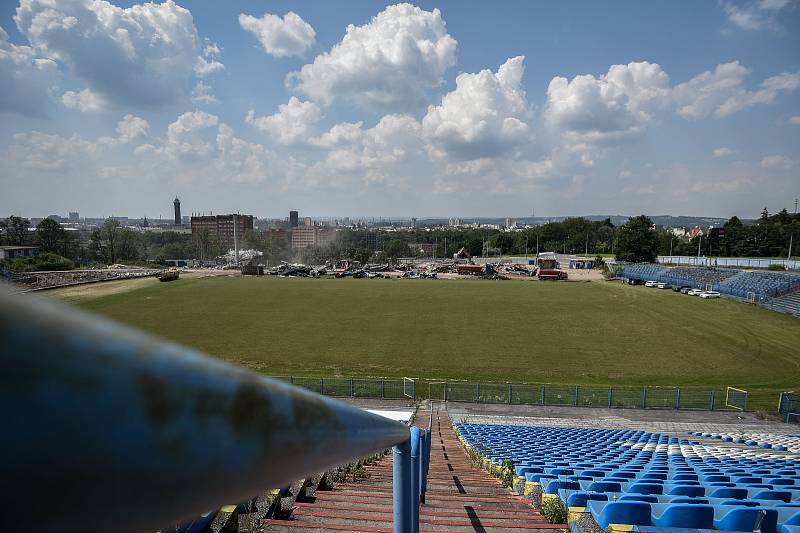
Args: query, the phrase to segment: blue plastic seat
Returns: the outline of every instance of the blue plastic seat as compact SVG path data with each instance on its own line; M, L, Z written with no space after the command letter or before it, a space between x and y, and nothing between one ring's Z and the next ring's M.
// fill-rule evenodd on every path
M758 530L762 533L775 533L777 529L778 514L777 510L763 507L734 507L729 510L725 510L721 517L714 519L714 528L720 530L750 532ZM760 529L756 529L760 522Z
M588 501L608 501L608 497L606 494L587 492L574 492L567 497L567 506L572 507L586 507Z
M643 502L621 501L604 503L598 502L589 502L588 506L597 524L603 529L607 529L610 524L623 524L645 526L651 525L651 508L650 504Z
M580 490L580 486L578 482L574 481L554 480L548 483L544 492L550 494L556 494L560 489L575 490Z
M628 487L627 491L628 493L647 494L663 494L663 486L659 484L649 483L634 483Z
M653 521L655 526L667 528L678 528L709 529L713 528L714 520L714 508L709 505L675 504L668 504L660 515L655 517Z
M619 497L619 501L635 501L651 503L659 503L659 499L656 495L640 494L625 494Z
M599 492L621 492L621 484L617 482L600 481L591 483L587 488L588 491Z
M705 491L704 487L699 486L679 485L680 486L675 486L668 491L667 494L674 495L679 495L693 497L700 497L705 495Z
M770 500L778 500L786 502L790 502L792 494L787 491L763 490L753 495L753 499Z
M744 499L748 498L748 490L745 488L723 487L717 489L710 492L709 497L723 498Z

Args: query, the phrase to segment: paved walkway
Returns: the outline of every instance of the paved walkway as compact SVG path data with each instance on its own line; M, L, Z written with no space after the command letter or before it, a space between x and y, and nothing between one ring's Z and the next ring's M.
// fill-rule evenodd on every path
M451 421L446 411L434 411L432 447L426 501L420 507L420 531L454 532L470 531L492 533L500 532L545 531L550 532L564 530L567 526L549 524L535 509L483 470L472 465L453 431ZM368 477L357 482L339 484L332 491L318 491L314 502L298 502L290 520L266 520L266 531L307 532L318 531L392 532L392 457L388 455L377 463L367 467ZM428 427L428 411L420 410L417 415L417 426Z

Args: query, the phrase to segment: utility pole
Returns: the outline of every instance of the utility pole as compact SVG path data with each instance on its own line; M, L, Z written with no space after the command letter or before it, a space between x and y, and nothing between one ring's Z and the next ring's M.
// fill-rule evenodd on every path
M586 235L585 252L585 256L588 256L588 241L589 235L588 230Z
M698 259L700 258L701 246L702 239L702 235L699 236L698 247L697 257Z
M673 246L673 244L674 236L672 236L670 242L670 254L669 252L670 257L672 256Z
M788 252L787 260L791 260L793 241L793 235L794 234L790 235L790 240Z
M235 259L235 263L238 267L239 261L238 245L237 236L237 230L236 215L234 212L233 216L234 242Z
M538 259L539 249L539 233L537 229L536 240L536 255Z

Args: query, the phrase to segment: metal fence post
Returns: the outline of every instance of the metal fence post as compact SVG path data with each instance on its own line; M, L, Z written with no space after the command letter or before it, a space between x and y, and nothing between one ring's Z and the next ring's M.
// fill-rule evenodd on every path
M381 379L381 399L384 399L385 397L385 380L383 379Z
M290 384L294 384L293 376L290 376L289 378Z
M642 391L641 402L641 407L642 409L646 409L647 401L647 388L648 387L644 386Z
M422 440L422 452L421 473L421 479L420 502L425 504L425 496L427 483L428 471L430 459L430 452L431 432L430 428L426 430L422 430L423 439Z
M393 447L393 476L392 480L393 492L393 521L394 533L407 533L413 530L412 521L412 494L411 439Z
M352 377L349 381L350 389L350 396L353 397L355 396L354 385L354 383Z
M675 408L676 410L680 409L681 401L681 396L680 387L676 388L676 393Z
M715 407L715 391L713 390L711 390L710 395L710 410L713 411Z
M743 411L747 411L748 402L749 392L746 391L745 393L744 402Z
M541 405L545 405L545 384L542 384L540 393L541 393L540 401Z
M480 384L478 383L476 383L475 396L475 401L479 403L480 401Z
M410 457L411 459L411 494L412 498L411 503L411 524L413 533L418 533L419 529L419 512L420 490L420 461L421 457L420 442L420 429L417 427L412 427L410 431L411 439Z
M575 392L573 405L576 406L578 405L579 390L579 386L576 385L575 388Z
M613 390L610 386L608 392L608 407L611 408L613 404Z
M320 394L323 395L325 394L324 390L324 378L320 378Z
M512 384L509 384L508 387L508 404L511 404L512 402L513 387Z

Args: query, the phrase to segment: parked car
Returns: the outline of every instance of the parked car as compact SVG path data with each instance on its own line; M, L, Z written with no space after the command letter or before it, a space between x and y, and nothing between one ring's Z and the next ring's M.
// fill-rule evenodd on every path
M653 281L647 281L645 284L646 287L656 287L658 283L659 282Z
M720 298L721 294L719 292L715 291L702 291L699 295L700 297L705 299Z
M690 287L686 286L675 285L671 287L674 292L681 292L685 287L688 291L688 288Z
M663 283L658 283L657 286L658 289L669 289L670 287L670 285L662 282Z
M689 295L694 296L698 296L702 293L705 292L701 289L691 289L686 293Z
M688 294L689 292L689 291L693 290L691 287L687 286L680 288L680 293L684 294Z

